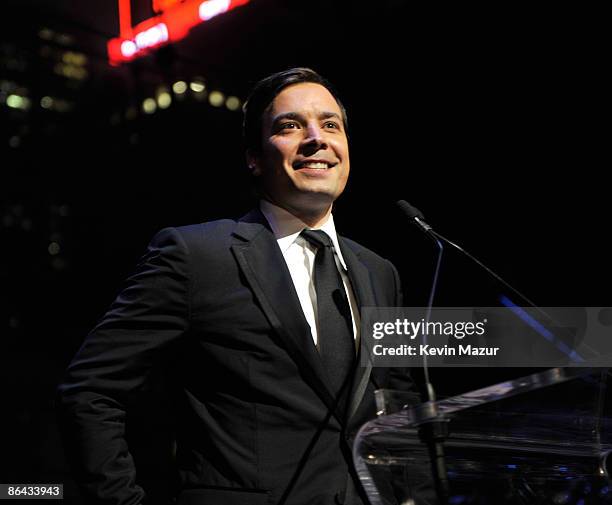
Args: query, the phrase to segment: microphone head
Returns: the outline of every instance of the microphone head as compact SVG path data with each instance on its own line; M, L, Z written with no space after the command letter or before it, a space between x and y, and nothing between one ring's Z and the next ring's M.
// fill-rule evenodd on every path
M424 217L421 211L404 200L400 200L395 203L403 213L410 219L418 218L424 221Z

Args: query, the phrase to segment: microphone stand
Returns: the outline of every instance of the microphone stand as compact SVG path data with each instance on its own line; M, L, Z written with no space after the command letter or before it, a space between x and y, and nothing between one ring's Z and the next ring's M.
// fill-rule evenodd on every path
M417 209L404 200L396 202L398 206L408 219L429 236L436 244L439 250L438 259L427 311L427 321L429 321L443 248L441 241L446 242L469 258L504 286L525 301L538 312L557 327L562 328L553 318L505 280L460 246L433 230L431 226L425 221L422 213ZM441 503L447 504L449 495L448 478L445 466L442 442L449 435L446 423L442 421L434 421L422 425L419 432L422 441L427 444L431 456L432 468L438 497ZM429 379L426 357L424 355L424 371L428 397L431 402L435 402L435 393ZM604 391L602 387L600 391L599 405L601 408ZM596 427L598 437L600 425Z
M436 420L426 422L419 426L419 438L427 446L430 457L431 467L436 494L440 505L447 505L450 495L448 476L446 466L443 442L448 436L448 422L444 420ZM427 328L429 323L439 276L444 248L442 242L434 235L427 233L437 247L438 251L435 269L428 301L424 328ZM433 385L430 380L427 359L427 353L423 357L424 377L428 401L435 407L436 395ZM419 224L427 231L431 230L431 226L419 219ZM423 328L422 337L423 344L427 344L427 334Z

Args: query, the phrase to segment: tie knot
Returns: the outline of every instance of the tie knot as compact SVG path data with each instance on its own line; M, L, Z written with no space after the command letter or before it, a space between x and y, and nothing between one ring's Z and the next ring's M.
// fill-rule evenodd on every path
M332 247L332 242L330 237L324 231L318 230L311 230L305 229L301 232L301 236L314 246L319 247Z

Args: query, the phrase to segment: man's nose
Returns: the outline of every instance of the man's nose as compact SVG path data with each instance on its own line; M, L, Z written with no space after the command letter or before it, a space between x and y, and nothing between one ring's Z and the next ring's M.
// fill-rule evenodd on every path
M306 129L306 135L304 141L305 144L310 147L324 148L328 146L327 145L321 129L318 124L309 124Z

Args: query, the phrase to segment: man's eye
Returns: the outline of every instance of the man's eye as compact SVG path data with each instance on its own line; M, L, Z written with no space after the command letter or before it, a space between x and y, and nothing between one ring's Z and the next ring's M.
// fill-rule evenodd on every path
M280 129L294 129L298 127L297 123L293 122L288 122L280 125Z
M330 121L329 121L324 124L325 127L339 129L339 125L337 123Z

